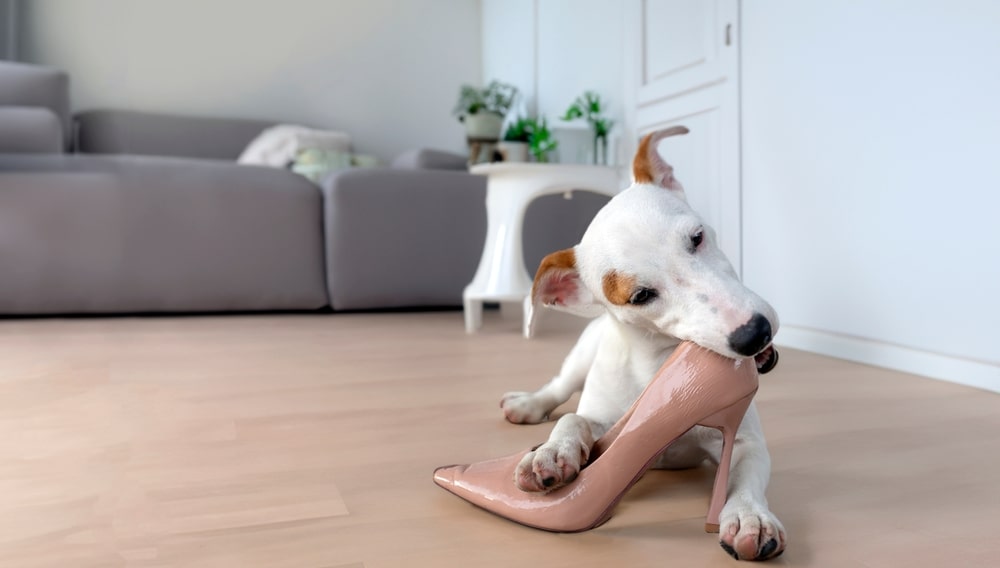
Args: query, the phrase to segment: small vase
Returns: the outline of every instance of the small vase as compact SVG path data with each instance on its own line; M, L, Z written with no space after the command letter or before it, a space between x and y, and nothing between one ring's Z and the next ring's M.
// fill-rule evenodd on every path
M492 112L480 112L475 114L466 115L463 120L465 126L466 134L468 138L486 141L494 141L499 139L502 130L503 120L503 116Z
M513 163L528 162L528 144L524 142L514 141L501 141L498 145L498 149L504 157L504 161Z
M607 159L608 145L607 136L594 136L593 141L593 146L592 161L594 165L607 165Z

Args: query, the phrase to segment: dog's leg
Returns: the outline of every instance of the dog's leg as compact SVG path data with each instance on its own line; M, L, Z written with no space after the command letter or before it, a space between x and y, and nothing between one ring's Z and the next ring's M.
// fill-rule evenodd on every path
M582 467L587 461L594 441L590 426L586 419L576 414L570 413L561 417L553 429L547 442L525 455L515 470L514 483L523 491L542 492L557 488L574 480Z
M515 484L524 491L547 491L566 485L575 479L583 465L587 463L595 440L605 433L623 414L630 404L628 388L624 388L617 373L608 374L608 369L597 363L591 369L586 378L586 387L582 392L577 412L564 415L559 419L546 442L524 456L515 471Z
M735 558L743 560L763 560L777 556L783 552L786 542L786 534L780 521L770 512L765 494L770 474L770 459L755 403L749 409L737 433L732 459L728 488L728 498L720 516L720 543L723 549ZM721 451L721 439L716 434L710 442L712 455L718 456Z
M500 405L507 420L517 424L534 424L544 422L553 410L565 402L574 394L583 388L587 374L592 366L601 336L604 317L594 320L585 328L577 342L564 361L558 375L537 391L533 392L508 392L503 396Z

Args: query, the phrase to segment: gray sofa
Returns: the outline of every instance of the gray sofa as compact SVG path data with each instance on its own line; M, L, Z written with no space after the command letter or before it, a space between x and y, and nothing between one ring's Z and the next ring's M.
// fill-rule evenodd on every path
M315 309L326 305L322 238L321 197L313 184L289 172L259 168L243 168L217 161L135 156L0 154L0 265L6 267L0 275L0 314L147 312L285 309Z
M318 186L291 171L236 165L235 157L269 122L171 116L122 111L89 111L70 117L67 75L36 66L0 62L0 267L0 315L313 310L328 307L339 310L460 306L462 289L472 279L485 239L485 179L466 173L460 158L430 151L411 152L387 168L348 170L331 176ZM605 198L592 196L567 202L556 196L533 203L525 236L528 262L535 265L544 253L574 243Z

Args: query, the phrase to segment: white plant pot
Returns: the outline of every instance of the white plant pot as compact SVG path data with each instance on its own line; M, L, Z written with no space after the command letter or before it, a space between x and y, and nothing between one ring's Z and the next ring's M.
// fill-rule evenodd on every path
M464 123L467 137L486 140L498 140L503 126L503 116L490 112L482 112L464 116Z
M529 147L527 143L514 141L501 141L498 145L498 149L503 154L505 162L512 162L519 163L528 161Z

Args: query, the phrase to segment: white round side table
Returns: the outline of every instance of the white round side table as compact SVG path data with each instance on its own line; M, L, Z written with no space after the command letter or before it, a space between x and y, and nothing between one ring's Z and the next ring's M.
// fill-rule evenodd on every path
M521 302L524 307L524 336L530 338L530 292L533 278L525 270L522 243L522 228L525 211L532 200L540 196L574 190L586 190L612 196L620 192L627 183L622 176L623 169L613 167L571 164L509 163L473 165L469 170L474 174L488 176L486 201L488 225L486 242L479 265L473 280L465 289L463 295L465 325L467 333L474 333L482 326L483 301L508 302Z

